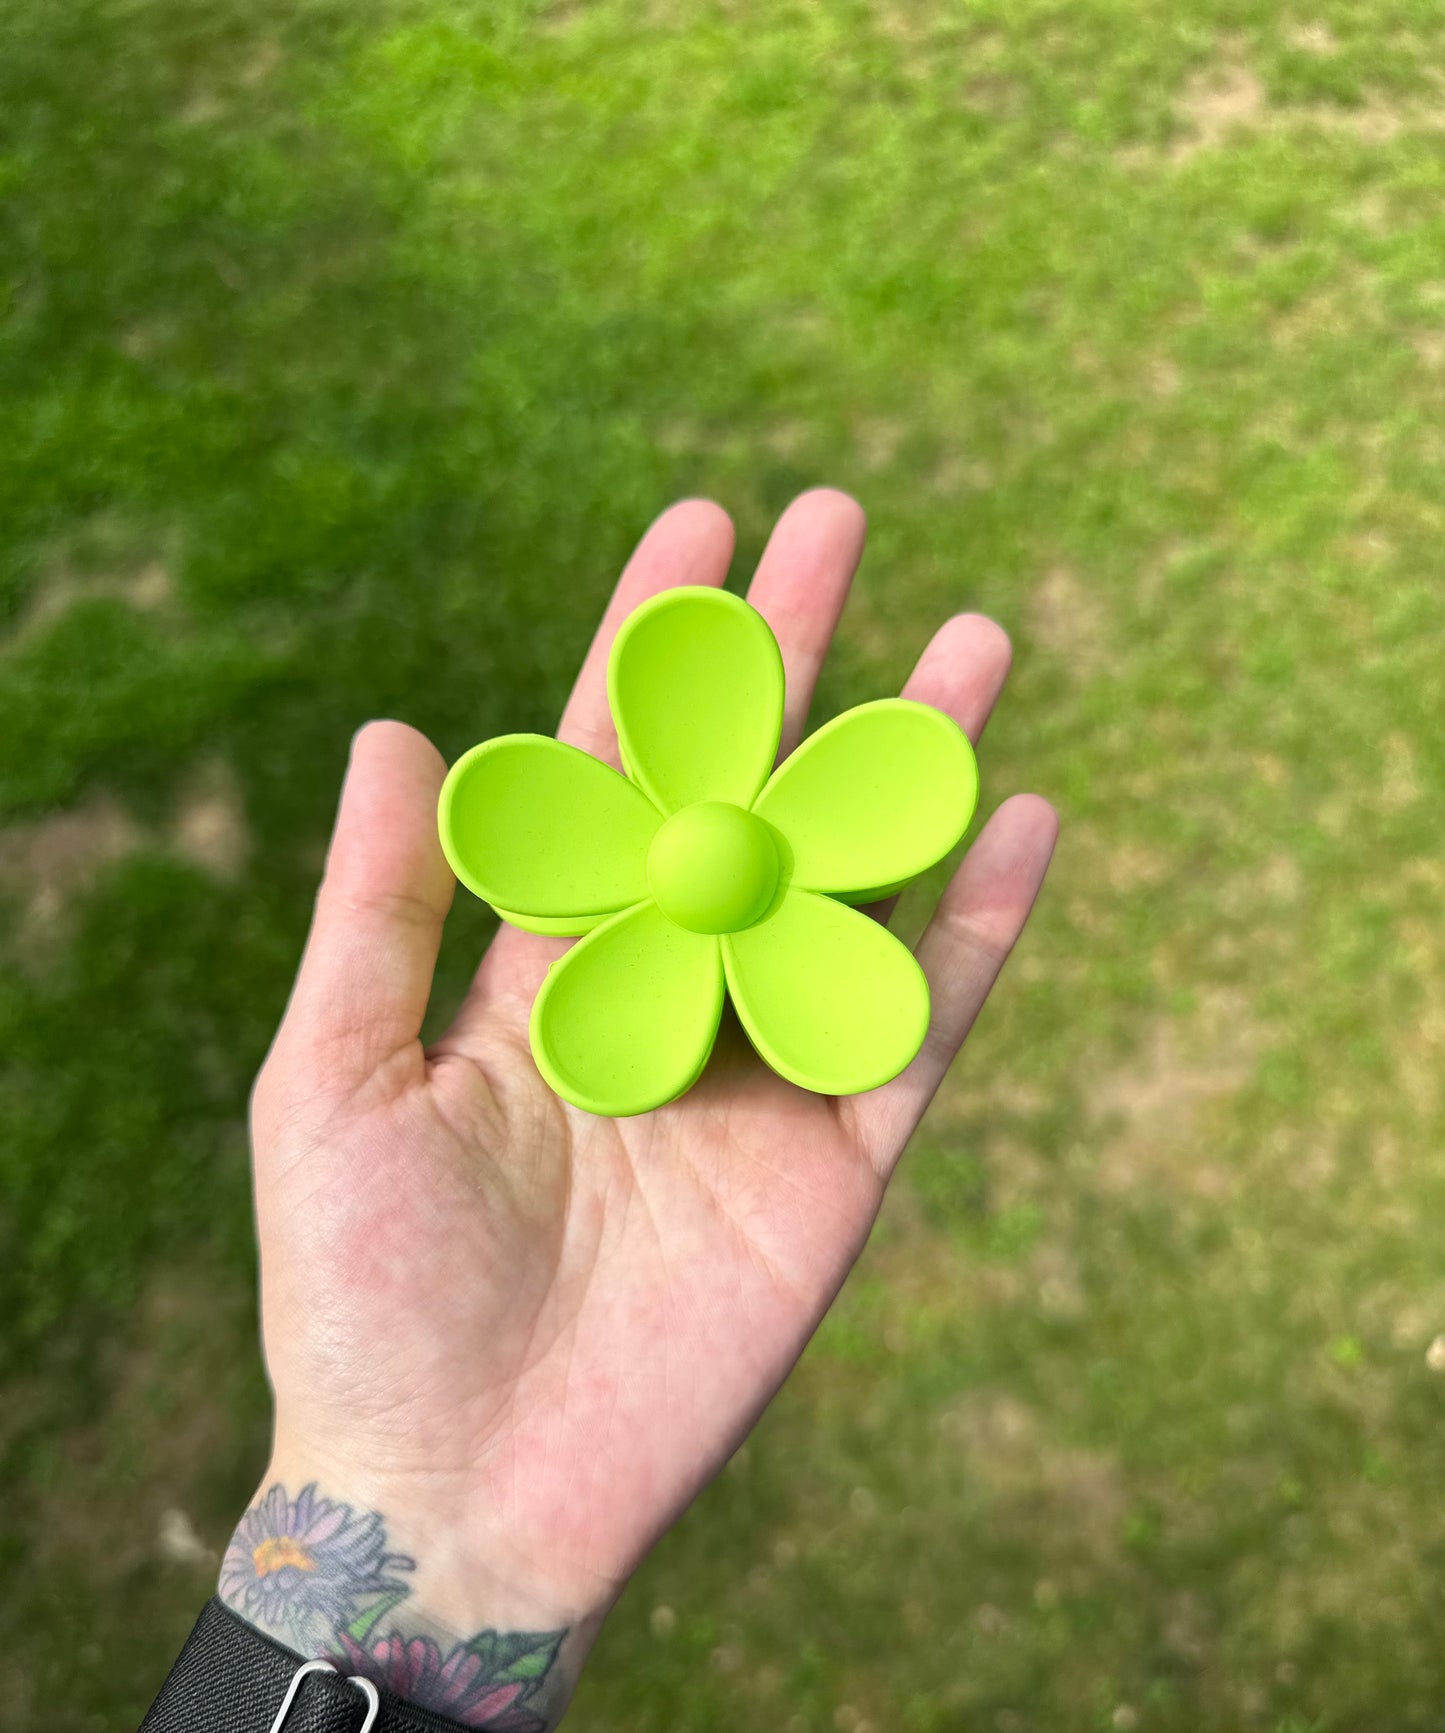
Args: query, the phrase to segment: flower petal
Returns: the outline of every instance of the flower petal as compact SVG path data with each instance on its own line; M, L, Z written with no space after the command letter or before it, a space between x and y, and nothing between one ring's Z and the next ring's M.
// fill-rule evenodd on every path
M617 911L601 911L596 913L571 916L546 916L525 914L493 905L495 913L504 921L523 930L549 936L577 936L589 931Z
M717 938L688 931L667 919L649 900L620 913L592 931L552 966L535 1000L530 1021L531 1050L544 1079L560 1095L588 1113L625 1117L651 1110L685 1092L699 1076L709 1057L721 1014L724 986Z
M952 848L966 829L978 801L978 767L968 738L949 716L928 705L895 697L861 705L842 713L813 733L778 767L752 808L784 836L792 854L792 885L865 900L859 893L884 893L926 870Z
M769 918L721 940L727 984L740 1019L757 1051L776 1072L804 1088L823 1094L853 1094L877 1087L899 1073L917 1053L929 1025L928 983L911 951L883 926L857 910L815 892L790 888Z
M706 798L748 807L767 778L777 753L783 711L784 673L779 647L764 618L739 596L707 586L681 586L652 597L627 617L614 642L608 664L608 696L624 762L634 780L666 814Z
M446 775L439 802L439 833L448 860L460 881L495 908L546 921L579 916L580 924L562 930L582 930L588 917L615 912L646 896L646 851L662 817L650 801L614 769L573 746L536 734L512 734L489 739L463 755Z

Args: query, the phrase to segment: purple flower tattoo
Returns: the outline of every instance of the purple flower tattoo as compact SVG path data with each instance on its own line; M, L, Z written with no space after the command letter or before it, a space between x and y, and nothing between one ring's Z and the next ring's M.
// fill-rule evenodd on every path
M356 1615L364 1598L379 1595L404 1596L408 1587L390 1573L414 1569L413 1559L386 1551L385 1529L378 1513L357 1514L348 1506L322 1498L310 1482L292 1502L278 1483L244 1517L227 1548L220 1576L219 1595L231 1608L308 1656L317 1656Z
M320 1497L312 1482L293 1501L278 1483L243 1517L226 1551L217 1592L230 1609L309 1658L327 1659L343 1672L363 1675L401 1699L487 1733L550 1733L566 1695L566 1676L553 1667L568 1631L537 1632L485 1629L444 1649L435 1636L415 1628L427 1621L410 1615L397 1627L412 1589L398 1574L416 1569L412 1558L388 1551L383 1517Z

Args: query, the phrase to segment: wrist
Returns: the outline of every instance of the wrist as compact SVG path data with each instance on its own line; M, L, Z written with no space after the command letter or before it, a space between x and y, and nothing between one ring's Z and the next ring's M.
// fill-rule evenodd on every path
M217 1594L232 1611L305 1658L328 1659L344 1672L361 1674L405 1700L466 1725L509 1733L548 1733L560 1718L611 1599L570 1593L486 1530L443 1477L427 1485L384 1483L349 1465L298 1457L279 1446L223 1557Z

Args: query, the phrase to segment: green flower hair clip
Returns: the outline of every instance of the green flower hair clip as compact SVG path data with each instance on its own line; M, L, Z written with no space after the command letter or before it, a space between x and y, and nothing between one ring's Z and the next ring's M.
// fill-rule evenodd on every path
M647 600L624 621L610 653L606 686L626 774L547 735L505 734L472 748L450 768L439 799L439 837L456 877L508 922L534 932L584 936L551 967L532 1005L529 1042L541 1076L564 1099L595 1115L626 1116L654 1109L690 1089L710 1057L727 992L754 1047L774 1072L812 1092L852 1095L884 1084L918 1052L929 1023L928 983L908 947L857 907L893 893L948 852L965 832L978 800L978 770L969 740L947 715L901 697L860 704L820 727L775 769L785 700L782 655L764 618L734 593L706 587L677 587Z

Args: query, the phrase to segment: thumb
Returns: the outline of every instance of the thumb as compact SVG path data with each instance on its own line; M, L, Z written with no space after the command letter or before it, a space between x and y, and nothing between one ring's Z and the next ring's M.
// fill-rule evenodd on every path
M292 1082L300 1074L323 1093L349 1092L418 1041L430 991L443 924L456 885L437 835L437 802L446 767L436 748L417 730L396 721L374 721L355 735L311 928L293 991L267 1066Z

